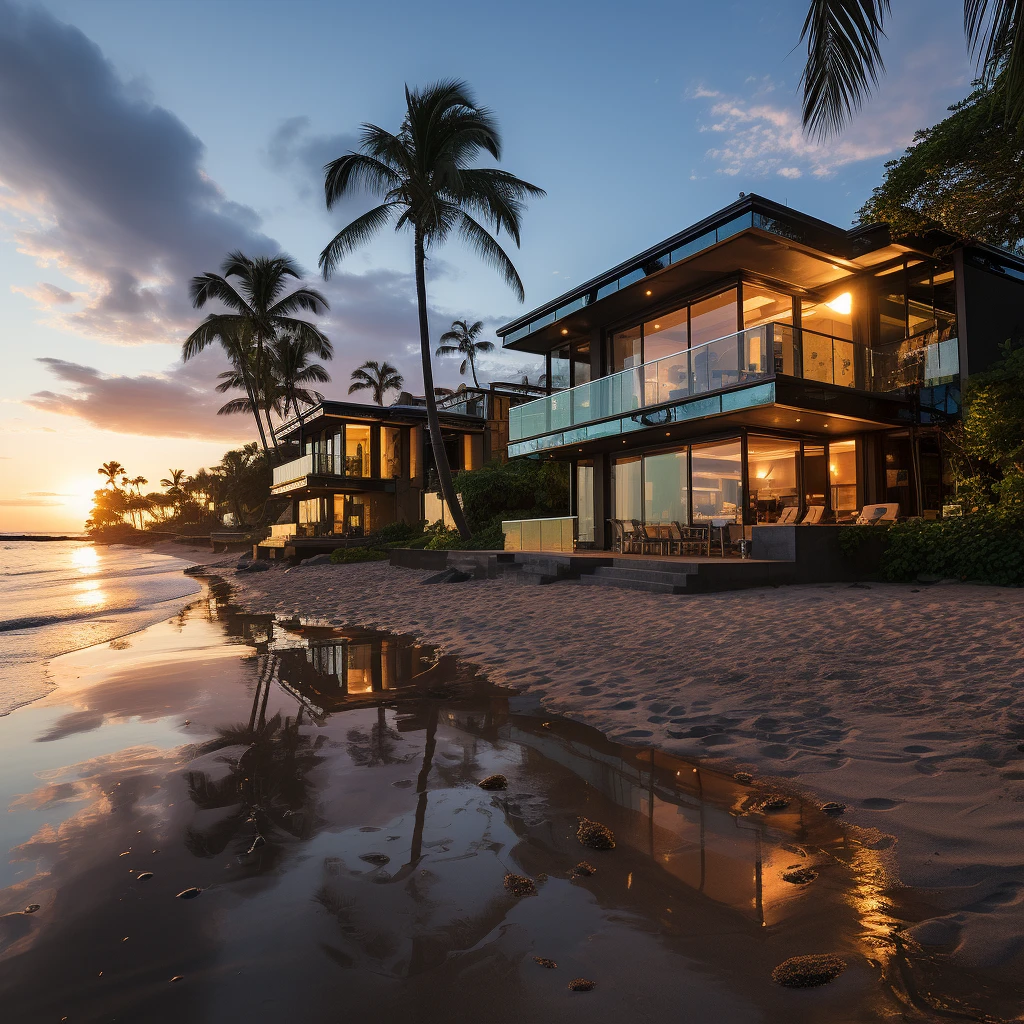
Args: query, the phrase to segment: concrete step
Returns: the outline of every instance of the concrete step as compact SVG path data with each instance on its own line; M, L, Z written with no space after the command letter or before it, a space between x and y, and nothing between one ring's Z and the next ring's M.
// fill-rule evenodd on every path
M579 580L582 585L611 587L651 593L670 594L681 594L686 592L686 584L677 584L652 580L590 575L582 575Z
M634 580L667 583L674 585L686 586L687 576L696 574L696 572L688 573L680 568L669 571L659 569L633 568L621 567L617 565L612 567L599 567L594 571L593 575L600 578L611 579Z

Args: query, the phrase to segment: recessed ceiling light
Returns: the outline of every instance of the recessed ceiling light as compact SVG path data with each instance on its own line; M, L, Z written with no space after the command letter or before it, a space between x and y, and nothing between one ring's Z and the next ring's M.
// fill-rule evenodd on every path
M660 329L660 324L656 323L654 325L654 329Z
M670 431L666 431L666 436L668 437L672 436L671 435Z
M564 336L568 334L568 329L564 328L561 330L561 334Z
M652 291L650 289L646 290L646 292L647 297L652 295Z
M800 418L796 418L796 422L798 423L802 421L801 420Z
M823 425L826 429L829 426L828 423L824 423Z

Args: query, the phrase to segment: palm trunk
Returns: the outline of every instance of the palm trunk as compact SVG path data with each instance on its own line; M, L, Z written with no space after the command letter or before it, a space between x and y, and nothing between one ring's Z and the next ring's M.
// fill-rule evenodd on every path
M475 387L479 390L479 384L476 373L474 356L472 350L470 350L469 357L470 365Z
M239 343L235 352L235 359L244 383L250 406L255 418L261 443L265 455L269 460L269 451L256 397L255 391L248 372L247 359Z
M428 426L434 458L442 493L451 515L462 538L467 541L471 535L463 510L457 499L440 428L433 383L425 282L425 253L421 229L417 226L415 236L415 269L421 348L421 358Z
M257 334L256 367L256 387L258 395L262 392L263 404L263 410L276 457L280 455L279 447L270 417L269 398L264 387L263 372L263 356L264 352L262 335ZM257 418L259 418L259 405L257 405ZM264 446L266 450L266 440Z

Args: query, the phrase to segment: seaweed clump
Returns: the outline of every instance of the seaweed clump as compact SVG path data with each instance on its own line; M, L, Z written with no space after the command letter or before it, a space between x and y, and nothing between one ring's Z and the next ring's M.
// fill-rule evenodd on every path
M500 774L494 774L485 778L478 783L479 788L490 791L507 789L508 781L504 775Z
M572 991L584 992L593 990L597 984L590 980L582 978L576 978L569 982L568 988Z
M607 826L584 817L578 817L577 839L584 845L599 850L610 850L616 847L614 834Z
M835 980L846 968L846 963L838 956L831 954L817 954L793 957L778 965L772 972L773 981L787 987L798 988L817 987Z
M512 895L517 898L535 895L537 891L533 880L525 876L512 873L507 873L504 878L504 885L507 891Z
M595 874L597 869L587 861L582 861L577 863L572 870L573 875L580 876L591 876Z
M842 803L834 801L830 801L823 803L821 808L824 813L831 815L841 815L846 809L846 805Z
M813 868L807 867L797 867L786 870L782 874L782 879L789 883L799 885L805 885L816 879L817 873Z
M759 802L758 806L759 810L771 812L785 810L789 805L790 801L787 797L777 794L770 794Z
M532 958L538 965L547 969L557 969L557 963L551 959L535 956Z

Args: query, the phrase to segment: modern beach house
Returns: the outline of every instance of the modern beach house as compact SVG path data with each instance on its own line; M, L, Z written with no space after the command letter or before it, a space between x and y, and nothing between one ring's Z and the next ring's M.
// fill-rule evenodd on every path
M1000 343L1024 330L1024 260L986 245L962 245L943 233L894 243L884 225L842 229L755 195L742 195L737 202L500 328L504 348L545 357L549 395L511 408L508 454L571 462L578 546L609 548L615 520L650 525L759 524L850 521L868 503L898 503L902 515L938 515L948 490L939 426L958 416L961 382L998 358Z
M270 537L256 545L265 554L291 557L330 550L346 539L358 539L394 522L414 523L442 518L441 502L433 496L438 486L424 400L403 393L394 405L385 406L326 400L275 430L278 442L303 454L274 468L271 495L291 499L290 521L273 526ZM544 391L527 385L492 384L483 388L465 387L438 400L439 414L446 455L453 472L478 468L490 461L506 459L510 409Z

